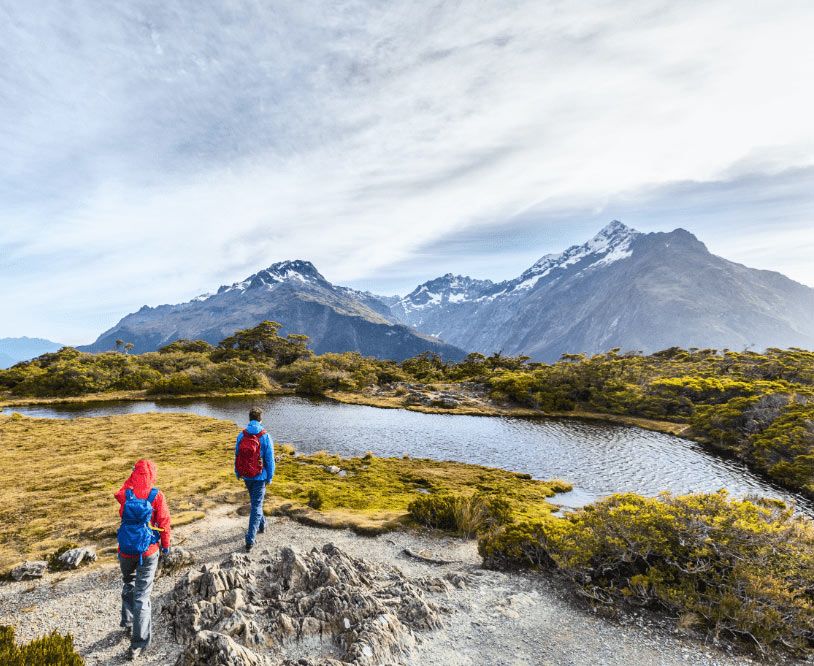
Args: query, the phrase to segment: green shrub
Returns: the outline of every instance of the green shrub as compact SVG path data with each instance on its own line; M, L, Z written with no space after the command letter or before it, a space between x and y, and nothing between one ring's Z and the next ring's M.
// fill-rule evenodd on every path
M322 507L323 503L323 499L321 494L319 490L315 489L308 490L307 501L308 506L313 509L318 510Z
M622 601L660 607L677 615L693 613L711 634L727 633L749 639L761 647L782 647L804 653L814 645L814 524L778 502L732 500L724 493L648 498L632 494L614 495L561 519L551 518L531 524L510 525L481 536L478 547L486 565L497 568L526 567L557 567L580 586L585 595L602 602Z
M296 392L301 395L314 396L323 396L327 388L325 379L317 368L311 368L300 376L297 382L296 388Z
M15 642L15 633L13 628L8 626L0 626L0 663L4 666L83 666L85 662L75 651L71 635L64 636L55 632L33 640L27 644L20 646Z

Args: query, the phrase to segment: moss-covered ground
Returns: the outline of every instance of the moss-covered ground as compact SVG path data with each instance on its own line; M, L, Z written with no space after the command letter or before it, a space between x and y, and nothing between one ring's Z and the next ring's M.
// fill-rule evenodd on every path
M113 545L118 524L117 505L113 496L138 458L151 458L158 466L157 484L167 496L176 526L202 517L207 509L220 502L246 503L246 491L233 472L233 443L238 430L233 423L191 414L161 414L157 413L63 420L30 418L17 415L0 415L0 521L3 527L0 543L0 573L22 560L46 556L67 542L95 543L103 548ZM428 493L470 495L480 492L496 492L508 500L518 518L533 519L546 515L555 508L545 500L570 486L562 482L541 482L513 472L459 463L407 458L391 459L368 456L346 460L326 453L298 456L290 446L277 445L278 466L266 510L298 511L301 518L335 526L359 526L363 532L386 529L406 519L409 502ZM347 475L332 474L325 469L333 464L343 469ZM309 501L320 506L318 512L308 506Z

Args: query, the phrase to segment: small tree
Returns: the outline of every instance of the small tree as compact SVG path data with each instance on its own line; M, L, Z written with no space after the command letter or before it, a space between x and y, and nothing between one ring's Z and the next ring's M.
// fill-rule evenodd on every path
M115 347L117 351L121 350L124 345L124 340L120 339L122 338L117 338L115 341Z
M124 346L125 353L128 354L134 347L134 343L131 342L127 342Z
M279 336L278 332L282 325L278 322L268 321L263 321L255 327L237 331L232 335L222 340L218 346L221 351L221 356L237 355L242 356L253 356L260 355L273 358L278 365L288 365L301 358L311 357L312 353L307 347L308 338L304 335L290 334L284 338Z

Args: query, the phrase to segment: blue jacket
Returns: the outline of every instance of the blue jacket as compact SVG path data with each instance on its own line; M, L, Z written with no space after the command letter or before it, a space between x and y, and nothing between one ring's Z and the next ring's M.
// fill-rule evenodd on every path
M239 476L235 467L235 473L238 479L253 480L262 480L269 484L274 476L275 468L273 441L267 432L260 438L261 450L261 456L263 463L263 469L257 476L248 478ZM252 419L248 424L245 430L251 434L257 434L263 430L263 424ZM235 448L235 459L237 456L239 445L243 437L243 430L237 437Z

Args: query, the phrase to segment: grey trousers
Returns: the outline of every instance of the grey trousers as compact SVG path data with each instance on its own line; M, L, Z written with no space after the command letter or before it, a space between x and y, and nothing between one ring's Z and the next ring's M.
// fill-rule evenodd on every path
M157 552L151 556L143 558L140 566L138 558L125 558L119 555L119 563L123 578L121 620L120 626L125 627L132 626L131 648L145 648L149 645L151 636L151 603L150 596L159 559L159 553Z

